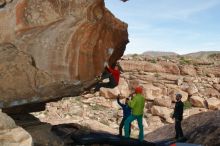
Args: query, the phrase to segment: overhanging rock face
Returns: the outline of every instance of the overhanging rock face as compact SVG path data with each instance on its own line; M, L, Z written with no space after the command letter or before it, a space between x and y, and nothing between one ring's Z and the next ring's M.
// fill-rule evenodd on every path
M88 81L93 80L94 76L102 72L104 62L109 60L112 63L119 59L123 54L128 41L127 24L122 22L113 16L105 7L104 0L36 0L13 0L1 5L0 10L0 45L1 43L0 52L1 59L0 66L0 108L6 108L33 102L41 102L62 96L79 94ZM108 48L115 48L112 55L108 55Z

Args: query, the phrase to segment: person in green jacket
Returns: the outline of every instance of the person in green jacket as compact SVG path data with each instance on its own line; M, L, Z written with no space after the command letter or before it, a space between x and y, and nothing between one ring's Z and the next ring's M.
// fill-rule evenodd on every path
M142 94L142 87L136 87L135 90L136 95L128 102L128 106L131 108L132 112L132 113L125 121L124 130L126 139L127 138L131 137L130 136L129 129L130 122L131 123L135 120L137 120L139 129L139 140L142 141L143 141L144 137L143 122L143 115L145 103L145 100Z

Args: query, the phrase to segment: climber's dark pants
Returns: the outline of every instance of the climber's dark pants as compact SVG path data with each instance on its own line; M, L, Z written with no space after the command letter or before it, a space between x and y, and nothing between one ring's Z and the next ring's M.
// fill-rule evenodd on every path
M95 86L95 91L99 91L101 87L108 88L113 88L117 86L117 85L114 78L112 74L108 73L103 73L102 75L102 79L104 79L109 78L109 82L105 83L100 83L102 82L97 83L96 88Z

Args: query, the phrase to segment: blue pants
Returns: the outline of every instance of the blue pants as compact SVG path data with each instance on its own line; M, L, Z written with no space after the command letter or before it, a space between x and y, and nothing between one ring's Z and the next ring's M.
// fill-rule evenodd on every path
M143 141L144 137L143 122L142 123L143 119L143 115L138 116L132 115L130 115L125 121L124 129L125 133L125 137L129 138L130 137L129 128L130 123L131 123L135 120L137 120L139 129L139 140L142 141Z

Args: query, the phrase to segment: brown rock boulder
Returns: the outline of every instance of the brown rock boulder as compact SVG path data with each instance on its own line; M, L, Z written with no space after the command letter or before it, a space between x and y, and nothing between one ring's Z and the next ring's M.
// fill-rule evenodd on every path
M144 97L148 100L152 100L152 101L156 98L161 98L162 96L162 89L151 84L144 84L143 87L144 90L143 91Z
M180 69L182 75L185 75L196 76L197 74L196 70L193 65L183 65L185 66L181 66Z
M173 88L169 89L168 97L169 95L174 103L176 100L176 94L181 94L182 96L182 101L185 102L188 98L188 93L185 92L177 88Z
M2 44L0 47L0 70L1 74L0 83L1 81L0 87L1 95L0 108L4 108L3 110L8 112L8 108L14 107L19 108L18 106L40 102L44 102L65 96L76 95L80 93L82 88L83 88L83 84L79 82L60 82L56 81L47 73L37 68L33 59L31 56L17 49L14 45L10 44ZM38 105L34 106L25 107L20 109L14 109L13 113L18 112L24 112L31 111L39 106Z
M33 56L37 67L49 73L58 80L72 80L76 79L81 80L87 80L92 78L103 70L103 62L109 60L108 48L113 48L113 54L110 58L111 63L116 61L122 56L128 41L127 25L116 18L105 8L103 0L86 1L78 2L78 0L68 1L62 0L58 2L50 0L41 1L29 0L18 0L11 3L7 9L0 10L0 28L4 28L1 32L0 42L12 42L25 52Z
M112 88L114 89L108 88L103 88L103 86L100 90L100 95L106 98L115 99L117 98L118 94L120 94L120 92L118 88L119 87Z
M215 76L216 77L220 77L220 65L212 67L207 67L203 68L203 72L206 74L211 74Z
M44 86L47 86L48 84L53 82L52 78L46 73L41 71L34 66L34 61L30 56L23 52L18 50L16 47L11 44L2 44L4 45L0 45L0 70L1 76L0 80L1 84L0 85L1 97L0 108L4 107L8 107L26 103L36 100L37 100L37 88L40 88Z
M194 115L182 121L182 126L184 134L187 138L189 143L194 143L209 146L216 146L220 144L219 134L220 128L220 118L216 118L220 116L220 111L216 111L214 112L207 112ZM175 135L175 127L172 123L172 125L167 125L156 130L146 135L145 136L145 140L152 141L158 141L166 139L173 138Z
M172 101L170 97L166 96L162 96L162 98L155 98L154 100L154 104L160 106L166 107L170 108L172 103Z
M0 111L0 134L1 146L22 146L20 145L28 146L32 146L32 138L29 133L26 132L23 128L19 127L15 124L14 120L5 114Z
M161 116L159 117L164 118L167 122L171 123L174 121L171 119L171 115L173 111L173 110L166 107L154 106L151 108L151 111L152 115L157 116Z
M198 96L193 96L191 97L190 98L190 102L193 106L198 107L205 107L204 101L205 103L205 101L202 97Z
M160 120L162 119L158 116L153 116L151 117L150 117L146 119L147 121L148 127L145 129L150 132L151 132L159 128L160 127L161 127L165 124Z
M16 45L17 49L10 49L14 47L1 47L0 55L3 56L0 63L1 67L0 73L4 78L0 78L2 86L0 84L1 98L0 107L10 107L32 102L40 102L54 98L80 94L83 85L87 85L87 81L93 80L95 76L101 73L105 67L103 65L106 60L111 63L115 62L123 55L128 39L127 25L116 18L105 7L103 0L83 1L73 0L69 1L61 0L59 2L51 0L38 1L34 0L16 0L7 5L7 8L2 8L0 12L0 29L0 43L9 42ZM112 52L109 48L113 48ZM72 84L77 84L76 86Z
M120 78L118 86L119 91L122 96L127 97L129 96L130 92L129 86L127 82L124 78Z
M195 84L190 84L187 90L188 94L191 95L192 95L198 92L198 90Z
M220 92L217 90L213 88L209 87L208 88L204 88L206 89L200 91L201 94L209 97L220 97Z
M220 92L220 84L214 84L213 87Z
M220 100L214 97L207 99L208 107L209 109L214 110L220 110Z
M122 60L120 63L121 66L124 71L128 71L141 70L147 72L155 72L168 73L175 74L179 75L180 73L180 71L177 65L173 63L166 62L152 63L144 61L125 60Z
M183 114L184 118L190 117L190 116L198 114L203 112L207 112L209 110L205 108L198 108L192 107L194 108L185 109Z

